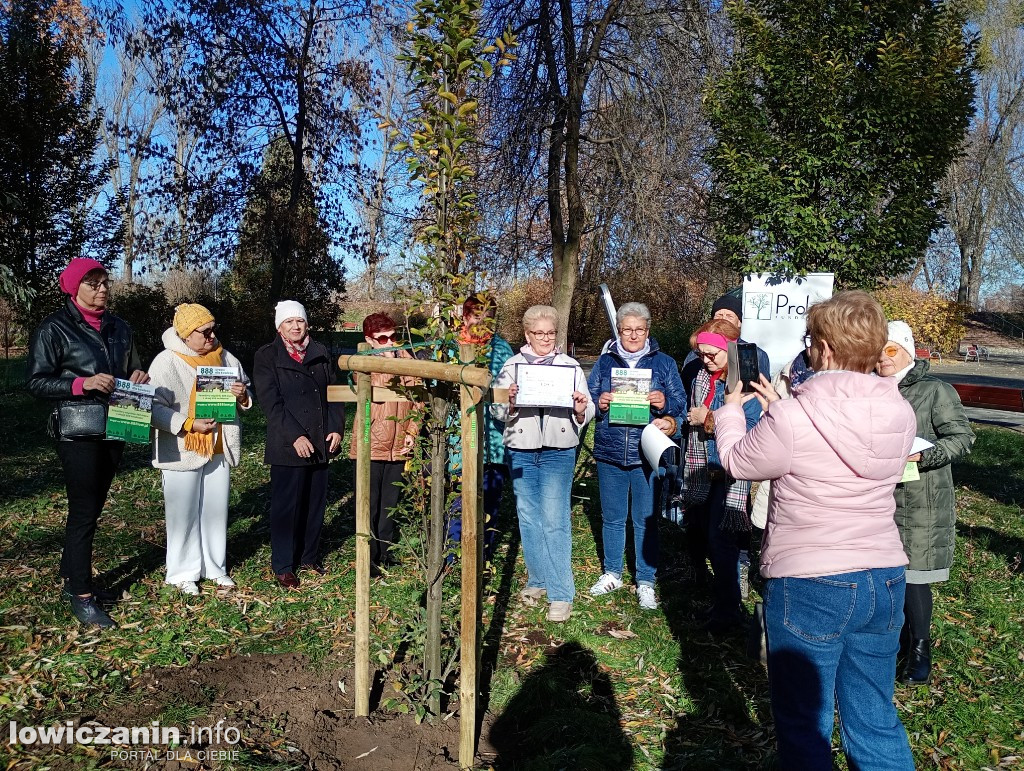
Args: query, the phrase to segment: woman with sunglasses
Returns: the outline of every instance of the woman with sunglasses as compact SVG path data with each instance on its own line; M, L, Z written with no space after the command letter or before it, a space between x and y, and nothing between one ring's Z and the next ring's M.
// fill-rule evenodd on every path
M227 527L230 486L230 469L240 461L241 427L237 411L234 420L220 422L196 416L197 368L201 366L230 367L238 373L230 388L239 409L246 410L252 406L248 377L238 359L222 347L216 335L217 328L213 314L202 305L184 303L176 307L172 326L163 333L164 350L156 356L150 368L152 382L157 388L153 404L152 423L157 432L153 448L153 466L161 470L164 496L167 546L165 581L187 595L199 595L198 581L206 578L225 590L235 587L226 567Z
M652 371L648 399L650 407L641 418L671 435L677 431L677 418L685 408L684 390L675 361L660 350L657 341L650 338L650 312L644 304L631 302L619 306L616 315L618 337L598 360L589 377L588 386L597 410L593 455L596 460L603 522L603 573L589 591L592 596L604 595L624 587L622 579L627 520L631 519L633 527L637 597L641 609L653 610L658 608L654 585L659 559L659 544L655 489L656 469L652 469L640 449L640 437L645 426L612 422L610 408L613 396L612 369L647 369Z
M713 600L705 630L713 634L725 634L736 630L743 622L738 558L742 541L749 542L751 523L748 512L750 482L732 477L723 467L718 450L714 411L725 403L729 344L738 340L741 330L725 319L714 319L702 326L691 336L690 345L703 364L690 388L690 405L687 413L688 433L684 463L684 493L689 549L698 577L707 573L703 555L708 554L713 576ZM745 429L750 430L761 417L761 407L755 399L744 404Z
M370 546L371 576L378 576L395 562L390 554L390 548L397 539L396 527L390 513L398 503L405 463L418 435L419 425L408 418L417 405L406 402L372 402L370 417L371 464L370 469ZM400 344L394 320L386 313L375 313L365 318L362 325L365 340L374 349L380 351L376 355L387 358L413 358L407 350L389 350ZM418 383L417 378L391 375L384 373L372 373L371 378L372 386L387 387L397 384L411 386ZM353 433L349 458L356 459L358 437Z
M265 460L270 466L271 495L270 516L272 570L279 585L286 589L299 589L299 569L324 575L320 544L327 498L328 462L341 446L345 417L343 403L327 402L327 387L335 382L335 367L325 346L311 338L305 308L295 300L277 302L275 309L276 336L273 341L261 347L255 355L253 379L258 400L267 418Z
M932 611L931 584L948 580L954 553L955 523L955 502L951 463L968 456L975 438L957 392L952 386L928 375L930 363L927 359L915 360L915 344L910 326L901 320L888 323L888 339L876 366L879 376L896 379L900 393L914 409L917 422L917 436L931 442L933 446L909 457L919 477L901 482L895 489L895 519L906 554L910 561L906 574L905 622L901 636L901 648L906 654L905 665L899 677L903 683L920 684L928 682L931 665L930 626Z
M116 625L99 603L114 599L111 593L94 591L92 569L93 543L98 521L124 451L124 442L105 439L105 405L116 377L146 384L149 375L142 371L132 329L124 321L107 310L110 293L109 275L102 264L90 258L73 258L59 277L60 288L68 297L61 308L44 319L34 331L29 345L27 388L31 394L54 404L49 427L64 476L68 510L59 574L65 581L62 596L70 602L72 613L84 626L111 627Z

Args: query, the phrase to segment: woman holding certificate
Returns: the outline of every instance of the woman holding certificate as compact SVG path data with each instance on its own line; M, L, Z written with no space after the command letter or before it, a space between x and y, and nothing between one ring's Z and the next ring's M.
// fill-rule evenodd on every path
M556 310L552 306L536 305L524 312L523 326L527 343L501 369L494 387L509 389L509 404L494 403L490 407L492 416L505 424L503 439L508 451L524 556L529 576L527 585L520 594L521 600L532 605L546 595L549 602L548 621L563 622L570 618L575 591L571 562L570 494L580 434L594 415L594 404L586 394L586 379L578 363L558 350L555 343L558 319Z
M153 466L161 470L164 496L167 543L165 582L190 595L199 595L198 580L205 578L226 589L235 586L226 569L227 526L231 468L239 463L242 429L236 412L230 419L222 412L220 422L204 413L199 386L200 368L219 368L212 371L221 376L230 374L231 385L227 389L239 409L249 409L252 404L248 379L238 359L223 349L217 338L214 315L202 305L184 303L176 306L173 325L163 333L164 350L156 356L150 368L152 383L157 387L153 405L152 424L157 431L153 449Z
M670 435L676 432L676 417L684 411L685 397L677 365L671 357L659 350L658 343L649 337L651 317L647 307L639 303L624 303L616 313L618 338L599 359L589 377L589 391L598 408L593 452L597 465L603 524L603 574L588 592L594 597L623 588L622 574L627 519L632 518L635 550L635 578L639 604L645 611L658 608L654 587L659 551L658 531L654 503L654 479L657 469L652 469L641 451L640 440L643 429L650 422Z

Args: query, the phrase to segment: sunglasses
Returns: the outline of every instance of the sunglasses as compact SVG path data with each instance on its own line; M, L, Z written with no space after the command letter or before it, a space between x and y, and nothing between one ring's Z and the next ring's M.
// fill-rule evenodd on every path
M721 350L712 352L705 352L695 349L694 352L697 357L706 361L710 361L715 359L722 351Z
M384 334L373 335L372 338L377 343L393 342L397 340L397 333L388 333Z
M195 333L201 334L204 338L208 340L214 338L220 326L216 324L215 325L207 329L202 330L198 329L194 330L194 334Z
M89 287L93 291L99 291L101 288L106 289L110 289L110 282L108 279L104 279L104 280L96 282L89 282L85 281L81 282L83 284Z
M900 350L900 346L894 345L887 345L883 348L882 353L889 358L893 358L897 356Z

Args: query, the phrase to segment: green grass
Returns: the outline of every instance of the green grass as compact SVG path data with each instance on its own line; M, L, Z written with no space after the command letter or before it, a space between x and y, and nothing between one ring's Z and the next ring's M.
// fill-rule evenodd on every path
M163 585L163 502L158 475L148 464L148 448L130 447L96 536L96 567L106 580L130 588L131 599L115 611L121 628L98 634L76 626L57 593L65 497L53 450L43 431L46 407L11 391L0 414L4 442L0 448L0 656L0 711L21 724L46 724L139 704L146 697L136 686L150 671L246 654L299 653L308 657L314 670L333 671L351 661L353 594L352 465L346 460L334 462L325 534L330 574L297 593L278 592L269 570L268 473L262 462L263 423L256 410L246 416L243 462L232 477L229 561L239 590L187 598ZM484 700L496 724L495 751L516 754L516 769L740 769L765 767L772 762L773 738L765 672L744 655L744 639L713 640L696 629L709 599L681 581L682 536L671 526L663 526L662 611L642 613L629 591L591 599L584 592L600 573L597 487L585 454L575 500L574 563L578 595L572 619L562 626L544 621L544 608L526 608L515 598L525 579L509 495L504 502L504 540L484 604ZM1021 555L1024 538L1024 435L980 427L974 454L954 470L959 488L958 548L951 581L936 586L933 688L897 687L898 704L920 768L1016 768L1024 754L1024 666L1020 652L1024 607ZM391 679L400 679L403 664L393 665L405 629L415 621L422 591L408 562L374 585L372 653ZM243 742L237 768L296 768L272 748L282 729L265 715L246 715L254 729ZM183 726L217 704L217 689L206 687L187 702L163 705L153 717ZM28 769L48 762L38 751L3 745L0 762ZM73 748L70 753L79 767L104 767L105 761ZM447 583L454 606L455 579Z

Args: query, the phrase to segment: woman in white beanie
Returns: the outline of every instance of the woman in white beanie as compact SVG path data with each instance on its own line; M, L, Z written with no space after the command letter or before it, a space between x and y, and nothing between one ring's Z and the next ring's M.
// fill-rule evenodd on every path
M905 321L893 321L888 324L888 339L876 368L879 376L896 378L900 393L913 407L917 421L917 436L931 442L934 446L910 456L911 472L895 489L896 510L895 518L904 548L910 563L906 572L905 618L901 640L907 658L899 677L902 682L916 684L927 683L931 667L930 644L930 624L932 612L931 584L947 580L953 559L955 530L954 489L950 463L965 457L969 453L975 438L958 395L952 386L928 375L930 361L915 358L915 344L911 329ZM920 479L910 479L916 471Z
M320 538L327 498L328 460L340 449L345 419L343 404L327 402L327 387L335 382L333 365L325 346L310 339L305 307L294 301L281 301L275 307L275 323L278 333L274 340L258 350L255 357L253 378L258 399L267 419L265 462L271 465L271 505L270 516L272 568L279 585L290 590L299 588L298 571L304 569L323 574Z
M249 381L238 359L223 349L216 336L216 324L212 313L202 305L184 303L176 307L173 325L163 333L164 351L157 355L149 369L152 384L157 386L152 413L152 424L157 430L153 450L153 466L161 470L165 503L167 545L165 581L189 595L197 595L199 579L211 579L220 587L229 588L235 586L226 569L227 525L231 467L237 466L240 456L241 430L238 418L224 422L195 418L197 371L198 366L230 367L236 370L237 378L230 388L240 410L250 409L252 402L248 388Z

